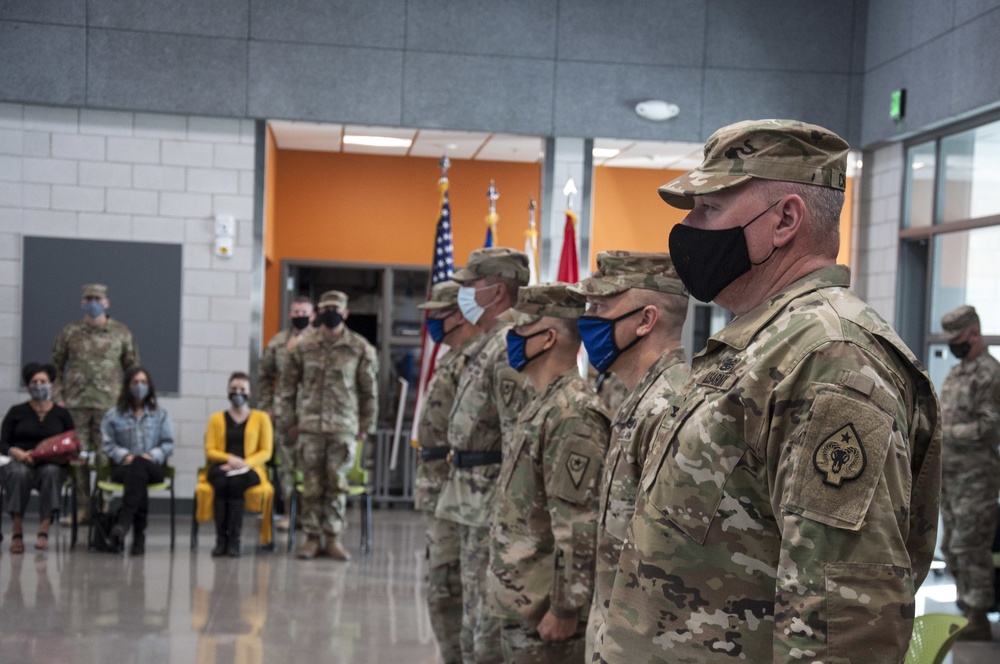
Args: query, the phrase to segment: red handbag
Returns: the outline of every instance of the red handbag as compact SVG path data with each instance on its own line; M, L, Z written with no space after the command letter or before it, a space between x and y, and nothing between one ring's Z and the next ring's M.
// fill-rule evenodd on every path
M43 439L36 447L29 451L29 456L36 462L52 463L61 465L65 465L78 456L81 448L80 440L74 429L63 433Z

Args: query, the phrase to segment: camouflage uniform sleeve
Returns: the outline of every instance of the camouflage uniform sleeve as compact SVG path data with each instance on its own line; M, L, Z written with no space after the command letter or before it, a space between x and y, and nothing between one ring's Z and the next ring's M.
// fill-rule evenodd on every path
M904 392L911 387L898 374L852 344L833 343L817 350L773 390L773 410L786 413L769 421L766 452L772 503L780 537L780 549L776 573L773 642L774 661L819 660L833 662L892 660L906 651L910 633L899 620L914 613L914 578L922 575L908 551L909 532L908 507L911 502L911 463L909 451L915 443L910 424L917 395Z
M594 411L586 410L580 416L563 419L556 424L549 435L551 442L545 449L544 480L549 512L555 544L555 572L550 593L550 610L556 617L564 619L576 617L590 605L593 593L596 549L596 526L598 507L598 485L610 434L608 420Z
M373 347L366 343L363 356L358 365L356 379L358 397L359 419L359 427L358 434L374 434L376 429L378 413L378 360Z
M973 404L971 421L948 424L948 436L957 440L972 441L978 441L986 439L1000 428L1000 376L984 373L984 380L980 383L974 385L977 389L970 396L970 400Z
M54 343L51 359L51 361L56 371L56 376L53 382L53 389L52 400L57 403L62 401L64 368L67 361L69 353L68 346L68 326L58 334Z
M258 369L257 400L259 410L274 413L276 409L277 370L276 351L273 341L264 348Z
M125 329L126 340L123 346L120 362L123 372L131 368L140 364L140 359L137 345L131 332Z
M280 432L285 432L297 422L296 403L298 386L303 372L302 356L300 347L296 347L288 356L284 369L280 376L274 400L275 412L275 428Z

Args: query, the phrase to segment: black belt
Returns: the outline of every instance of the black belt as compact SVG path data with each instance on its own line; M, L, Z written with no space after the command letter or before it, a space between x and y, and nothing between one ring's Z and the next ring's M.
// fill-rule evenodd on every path
M478 466L499 464L502 460L502 456L500 451L461 451L452 449L448 457L452 466L458 468L465 468Z
M426 462L446 459L451 449L447 447L437 447L435 448L421 448L420 453L422 461Z

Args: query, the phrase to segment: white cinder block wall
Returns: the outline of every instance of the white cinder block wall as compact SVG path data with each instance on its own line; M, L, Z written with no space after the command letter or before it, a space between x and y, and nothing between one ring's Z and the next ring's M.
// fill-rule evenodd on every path
M859 294L891 324L895 324L899 253L899 234L902 210L902 193L904 169L904 157L902 143L896 143L865 153L863 179L861 190L860 229L857 239L859 264L852 277Z
M196 470L204 460L202 441L208 415L225 407L225 381L231 371L249 369L250 305L253 239L254 121L7 104L0 104L0 411L27 398L19 389L22 235L182 244L183 264L180 395L161 400L171 414L178 439L172 463L177 467L179 498L193 492ZM214 215L231 214L239 220L234 257L226 259L213 256ZM140 354L147 357L157 351L139 340ZM114 292L110 292L111 312L114 316Z

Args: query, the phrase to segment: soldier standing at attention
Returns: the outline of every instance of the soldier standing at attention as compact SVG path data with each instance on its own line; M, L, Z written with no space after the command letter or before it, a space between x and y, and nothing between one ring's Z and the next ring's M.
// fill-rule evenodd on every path
M510 325L497 318L516 302L518 289L527 283L529 274L527 254L501 246L473 251L466 266L453 274L452 279L460 284L458 303L464 317L483 333L469 352L469 361L459 379L448 427L451 471L439 497L435 516L458 523L460 539L460 563L463 604L461 643L464 664L492 664L501 661L499 622L490 613L485 594L485 577L489 562L489 516L500 468L502 451L507 449L518 413L525 397L523 376L510 368L506 361L506 334Z
M463 317L457 303L459 285L452 281L443 281L433 287L430 300L417 308L428 311L426 323L433 342L447 344L451 348L437 360L434 373L427 387L418 425L419 459L415 482L415 507L427 514L428 604L430 620L444 664L462 664L460 629L463 608L461 591L459 526L455 521L435 518L439 494L449 472L447 433L459 377L470 358L480 331Z
M960 361L948 374L941 391L943 443L942 500L943 539L942 548L949 569L956 579L959 605L970 622L958 639L971 640L990 640L992 635L987 613L994 608L994 568L991 549L997 525L997 497L1000 490L1000 364L989 353L981 332L979 316L973 307L966 305L944 314L941 323L951 351Z
M902 662L910 642L916 593L929 568L935 543L940 485L941 433L937 400L927 373L890 326L849 289L849 269L835 264L849 144L828 130L794 120L745 121L719 129L707 142L702 165L658 189L669 204L691 211L669 235L670 256L688 291L701 301L713 301L737 315L694 359L680 411L657 432L641 476L636 506L621 554L606 623L596 639L595 662L716 662L729 659L750 662Z
M295 555L304 559L314 558L321 550L321 534L326 536L324 554L336 560L348 560L350 556L338 539L346 527L346 471L352 464L359 443L376 430L378 405L377 360L375 348L360 335L347 328L344 322L349 315L347 294L336 290L323 293L318 305L321 327L299 343L289 355L277 392L277 428L297 442L298 460L296 466L303 474L301 509L305 541Z
M634 512L638 482L653 437L664 418L671 415L670 401L682 393L689 371L681 341L681 333L688 307L688 296L668 254L614 251L600 253L597 258L598 271L568 290L587 299L587 314L579 319L579 330L591 362L600 375L616 375L626 387L628 396L614 415L610 443L600 490L595 587L587 631L588 663L596 633L605 620L627 526Z
M123 372L139 363L138 350L131 333L125 325L109 317L108 312L110 305L107 295L107 286L103 284L87 284L82 287L82 302L83 318L67 325L56 338L52 353L52 362L58 374L53 382L53 400L64 404L69 411L80 439L82 449L91 454L91 463L97 466L103 462L100 426L106 411L115 406L119 393ZM89 522L90 486L89 472L75 466L72 471L77 474L77 523L85 524ZM60 522L69 523L68 515Z
M500 317L515 325L507 334L507 355L511 367L525 374L536 395L519 414L510 446L505 450L492 517L487 591L493 614L502 621L501 640L503 659L508 664L576 664L584 660L586 623L593 590L598 485L609 438L609 413L580 374L576 362L581 340L576 323L584 307L561 282L521 288L516 306Z
M259 410L266 412L274 422L276 407L275 392L289 354L311 329L315 316L312 300L305 296L298 296L293 301L289 309L288 318L291 327L277 332L264 349L259 365L257 393ZM275 512L283 516L274 524L278 530L288 530L288 518L285 514L285 502L290 496L295 484L294 463L294 440L288 440L284 432L274 431L274 455L269 463L277 467L278 484L281 490L275 501Z

